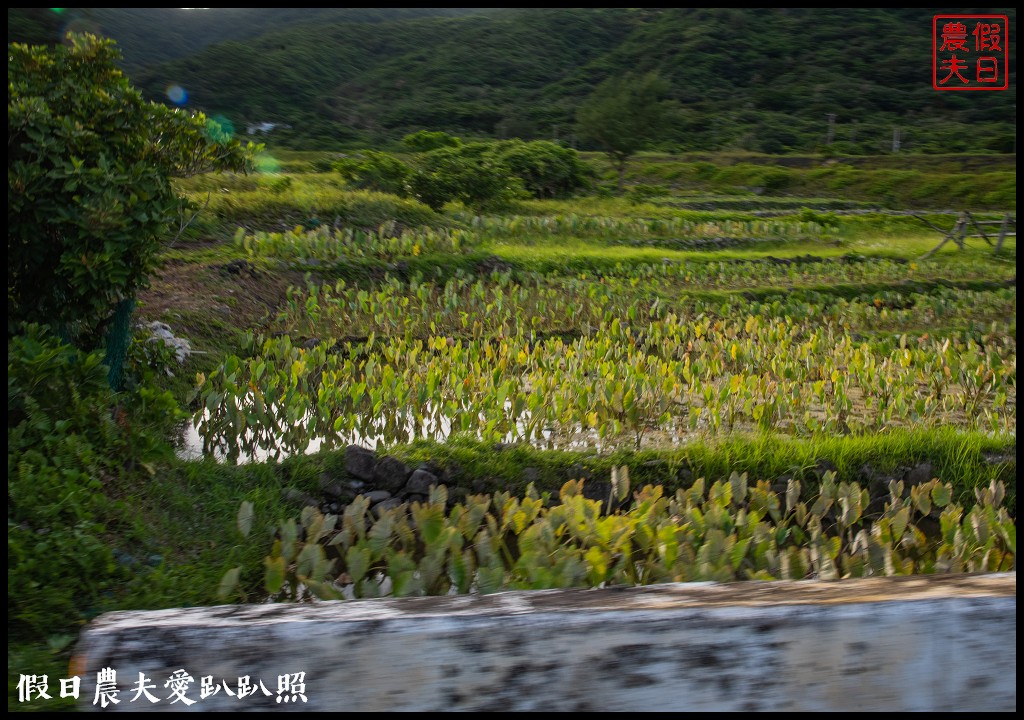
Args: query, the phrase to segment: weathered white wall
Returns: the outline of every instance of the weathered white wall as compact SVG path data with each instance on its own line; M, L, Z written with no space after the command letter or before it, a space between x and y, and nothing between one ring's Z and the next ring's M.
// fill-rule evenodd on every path
M198 700L201 675L234 689L240 676L262 679L272 698L259 694L240 700L220 692L191 706L190 710L475 711L1008 711L1016 710L1016 575L1012 574L884 578L835 582L710 583L679 584L623 589L513 592L498 595L356 601L307 605L236 606L111 614L97 619L83 634L72 669L83 676L81 707L92 708L96 674L104 666L117 670L121 710L180 710L183 703L168 704L164 681L180 667L196 679L185 696ZM306 704L276 703L277 676L305 671ZM129 702L140 671L152 680L161 703Z

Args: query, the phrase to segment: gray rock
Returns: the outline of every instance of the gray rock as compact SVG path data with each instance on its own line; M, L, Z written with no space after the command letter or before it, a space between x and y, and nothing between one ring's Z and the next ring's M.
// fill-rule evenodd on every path
M822 479L827 472L837 473L838 469L834 463L827 459L820 458L816 460L813 470L819 479Z
M609 499L611 487L610 481L604 480L596 480L592 479L583 482L582 495L586 498L592 500L597 500L606 503Z
M327 472L321 474L319 481L319 486L322 492L329 498L346 501L351 500L358 493L358 489L353 489L349 483L344 483L336 479Z
M325 490L339 481L339 480L330 473L325 471L321 473L318 480L318 484L321 490Z
M218 267L222 276L249 274L255 278L256 274L255 267L245 260L238 259Z
M987 464L994 465L1013 463L1015 464L1016 454L1008 452L1004 453L986 451L982 453L982 458Z
M409 478L404 491L409 494L416 494L429 495L431 486L439 484L438 478L434 474L422 469L416 469Z
M171 328L166 324L158 321L154 321L144 325L150 330L152 338L165 339L171 339L175 337Z
M306 506L319 507L319 500L308 494L295 488L288 487L282 491L282 495L285 501Z
M522 475L524 483L531 483L535 484L539 482L540 478L540 473L538 469L533 467L528 467L523 469Z
M138 559L128 553L115 549L112 554L119 564L124 567L132 567L140 563Z
M329 497L333 499L347 502L354 498L358 493L348 488L340 482L337 482L325 488L324 489L324 493Z
M906 489L928 482L934 477L932 462L926 461L909 470L903 478L906 485Z
M373 479L375 486L396 493L404 487L412 471L406 464L391 456L385 456L376 463L373 472Z
M869 503L864 512L865 518L876 518L881 515L889 498L889 484L894 478L878 471L866 462L858 469L855 478L860 485L867 488L869 492Z
M784 501L789 486L789 482L794 479L791 474L784 474L777 479L777 481L772 484L772 491ZM803 489L803 484L801 484L801 489Z
M471 487L474 494L487 494L492 493L497 490L500 485L499 481L491 477L483 477L481 478L476 478L471 482Z
M437 473L440 482L448 487L450 492L454 488L463 484L465 473L462 467L458 464L454 462L449 462Z
M365 493L362 495L370 502L371 506L392 498L392 494L385 490L377 490Z
M592 477L592 473L580 463L576 463L569 468L567 472L567 479L576 480L582 479L583 480L588 480Z
M174 350L176 360L179 364L183 364L188 358L192 351L189 341L183 338L175 337L171 328L164 323L157 321L153 321L142 326L150 333L150 337L145 342L152 343L160 342Z
M355 445L351 445L346 448L345 462L346 464L346 471L355 478L366 481L372 480L374 476L374 468L376 464L376 457L373 452L365 448Z

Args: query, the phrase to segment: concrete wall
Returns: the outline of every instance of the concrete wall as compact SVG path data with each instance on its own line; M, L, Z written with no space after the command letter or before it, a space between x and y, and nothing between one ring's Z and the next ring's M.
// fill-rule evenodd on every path
M1016 707L1016 575L1012 574L883 578L834 582L694 583L623 589L513 592L487 596L371 600L303 605L235 606L110 614L99 618L86 629L71 669L83 677L81 708L92 709L97 671L106 667L116 669L122 710L185 710L164 685L174 671L184 668L194 680L184 696L197 701L190 710L468 711L1015 711ZM278 676L304 672L306 703L278 703ZM261 691L244 699L228 696L223 687L236 691L241 676L263 681L270 698ZM141 671L151 680L160 703L131 699ZM200 701L200 676L211 676L221 690Z

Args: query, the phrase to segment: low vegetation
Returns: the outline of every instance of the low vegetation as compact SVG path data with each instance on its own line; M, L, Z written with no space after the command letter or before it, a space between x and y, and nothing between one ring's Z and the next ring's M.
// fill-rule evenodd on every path
M942 572L998 572L1015 568L1015 524L1001 505L1004 489L999 483L979 491L970 513L950 502L951 488L934 480L912 488L905 497L903 483L893 481L884 511L869 518L869 492L856 484L839 483L827 472L815 499L802 502L800 482L790 480L784 493L778 493L764 480L751 487L744 473L707 485L703 479L667 498L660 486L646 486L631 495L627 468L612 468L611 493L606 500L584 497L582 481L569 481L559 490L557 503L531 486L521 500L505 492L472 496L451 506L444 485L432 488L428 500L371 513L369 498L358 496L339 518L307 506L298 520L289 519L280 526L266 563L263 588L273 599L296 600L488 593L505 590L652 584L666 582L804 579L810 574L822 580ZM217 589L222 598L246 599L239 566L228 571ZM239 531L247 537L252 523L252 504L244 502L239 512ZM612 512L625 502L629 508Z

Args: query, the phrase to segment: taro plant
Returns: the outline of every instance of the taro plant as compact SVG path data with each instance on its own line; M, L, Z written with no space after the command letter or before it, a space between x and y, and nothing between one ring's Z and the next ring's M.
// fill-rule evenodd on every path
M764 480L751 485L745 475L732 473L728 479L707 483L703 478L669 497L660 486L646 486L633 493L629 507L620 507L630 494L627 468L615 468L607 502L585 497L582 481L568 481L555 500L530 488L521 500L505 492L468 496L463 502L450 503L445 487L432 487L428 501L372 510L366 497L358 497L336 518L306 507L299 520L282 523L265 563L265 590L276 599L437 595L517 589L635 585L669 581L769 579L824 579L939 572L1001 571L1015 568L1015 525L1002 504L1006 490L996 481L977 492L975 506L966 511L952 501L951 486L934 479L905 491L902 481L890 483L888 501L881 512L868 517L869 492L855 483L837 483L833 473L825 473L818 496L805 500L799 482L792 480L781 494ZM222 597L238 591L239 567L224 575ZM923 530L937 521L938 531Z
M311 330L323 322L323 311L371 313L376 318L367 336L299 346L289 337L251 339L251 358L228 357L219 369L200 379L203 407L195 419L207 441L231 448L246 444L299 452L316 436L329 446L358 436L386 443L465 432L483 439L555 445L575 441L613 445L630 441L638 447L648 435L675 434L685 426L691 431L754 431L808 434L878 431L912 422L1012 429L1016 425L1010 399L1015 397L1015 348L1012 342L994 346L984 354L970 355L968 338L901 340L896 347L854 341L844 329L788 320L725 320L704 316L685 321L673 314L639 327L604 316L590 334L572 338L527 332L513 310L505 334L435 335L442 314L423 337L401 336L379 339L376 330L401 329L399 297L388 287L377 290L345 289L343 303L323 287L303 299ZM984 379L985 413L966 414L954 401L976 386L954 392L941 404L930 400L929 387L918 383L920 367L944 357L962 374L955 352L971 358L972 376ZM511 305L518 308L526 296L513 286L483 294L496 319ZM421 286L416 295L451 309L452 319L466 301L461 290L439 296Z

